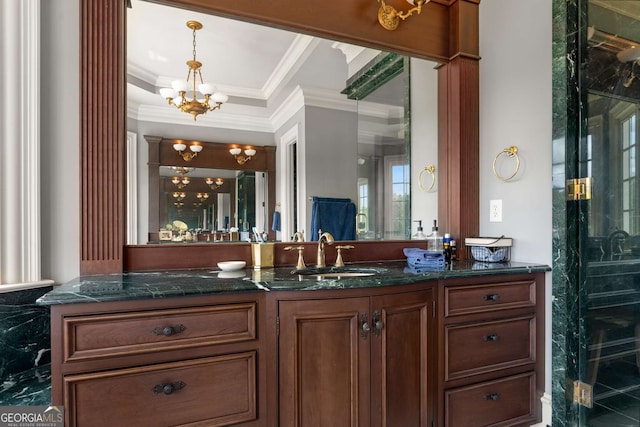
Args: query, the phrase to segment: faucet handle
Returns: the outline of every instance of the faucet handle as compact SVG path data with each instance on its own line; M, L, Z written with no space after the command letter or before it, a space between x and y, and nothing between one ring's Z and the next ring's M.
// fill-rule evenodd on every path
M301 245L299 246L288 246L283 249L286 250L297 250L298 252L298 258L296 268L296 270L302 270L306 268L303 255L305 247Z
M352 249L355 247L352 245L337 245L336 247L337 253L335 265L335 267L343 267L344 263L341 252L342 249L349 250L347 249Z

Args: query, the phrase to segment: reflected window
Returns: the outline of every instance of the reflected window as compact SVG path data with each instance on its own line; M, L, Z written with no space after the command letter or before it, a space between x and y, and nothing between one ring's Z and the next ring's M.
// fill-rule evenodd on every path
M410 186L409 167L404 156L395 156L387 158L387 173L390 178L389 182L391 187L387 193L390 197L386 217L389 218L388 225L388 234L385 238L392 239L406 239L407 231L406 224L410 224L410 195L409 190Z
M636 214L636 157L637 135L637 113L635 113L622 121L621 125L622 147L622 184L623 192L622 197L623 229L628 230L632 234L636 234L638 230Z

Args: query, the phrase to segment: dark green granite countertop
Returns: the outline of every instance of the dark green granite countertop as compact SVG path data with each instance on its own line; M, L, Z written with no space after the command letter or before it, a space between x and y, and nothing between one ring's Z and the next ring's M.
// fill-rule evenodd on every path
M83 276L57 287L37 300L37 304L46 305L158 298L258 291L309 290L363 288L415 283L431 280L503 274L531 273L551 271L548 265L512 262L508 263L484 263L469 261L459 261L443 269L417 272L409 269L404 261L358 264L349 264L344 269L328 268L320 270L311 268L307 269L306 274L301 274L292 267L280 267L255 270L250 267L234 272L221 272L217 269L150 272L134 272L118 274ZM368 276L349 276L350 273L376 273Z

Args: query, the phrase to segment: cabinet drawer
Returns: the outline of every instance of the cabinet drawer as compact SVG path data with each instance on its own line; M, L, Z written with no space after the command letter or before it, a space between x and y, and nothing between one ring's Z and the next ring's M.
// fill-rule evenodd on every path
M502 369L514 366L535 362L535 316L531 315L488 322L476 323L445 327L445 381L458 378Z
M535 423L537 416L535 402L535 373L528 373L482 383L471 386L445 391L445 427L477 427L488 426L503 427L528 423L529 424Z
M467 314L480 313L490 311L502 310L527 307L534 308L536 307L535 281L519 281L481 285L461 286L454 286L446 287L444 291L444 311L445 317Z
M86 374L64 376L66 426L92 427L133 425L158 427L165 426L190 425L224 426L256 419L256 352L241 353L172 363Z
M214 344L233 343L256 339L256 303L247 303L191 308L156 310L145 312L138 312L64 317L63 323L64 331L67 338L64 344L64 362L69 362L83 360L144 353Z

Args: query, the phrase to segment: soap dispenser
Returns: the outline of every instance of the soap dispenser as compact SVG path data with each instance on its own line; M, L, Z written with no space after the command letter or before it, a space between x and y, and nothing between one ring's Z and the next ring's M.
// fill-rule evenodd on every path
M427 247L429 251L439 252L443 252L443 247L442 240L439 235L438 231L437 220L434 220L433 222L432 233L427 237L428 243Z
M415 240L426 240L427 238L426 234L423 232L422 221L423 220L416 220L413 222L418 222L417 232L416 233L412 235L412 239Z

